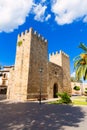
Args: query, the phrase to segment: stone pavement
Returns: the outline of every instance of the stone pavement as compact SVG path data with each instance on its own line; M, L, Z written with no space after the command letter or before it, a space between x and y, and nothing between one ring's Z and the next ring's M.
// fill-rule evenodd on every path
M86 106L82 107L67 105L63 105L49 104L43 103L40 105L39 103L31 102L32 103L28 102L23 103L21 102L14 102L14 103L6 101L2 101L1 103L0 101L0 130L87 130L87 108Z

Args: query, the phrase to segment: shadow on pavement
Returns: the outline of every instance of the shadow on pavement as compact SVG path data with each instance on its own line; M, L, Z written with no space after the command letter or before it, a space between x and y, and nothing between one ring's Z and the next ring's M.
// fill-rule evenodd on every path
M6 99L6 94L0 94L0 101Z
M69 105L63 105L45 104L41 104L41 105L37 103L14 103L8 104L4 103L0 103L0 130L66 130L62 127L64 126L77 127L75 128L79 127L79 123L84 119L85 114L82 110L81 107L76 107Z

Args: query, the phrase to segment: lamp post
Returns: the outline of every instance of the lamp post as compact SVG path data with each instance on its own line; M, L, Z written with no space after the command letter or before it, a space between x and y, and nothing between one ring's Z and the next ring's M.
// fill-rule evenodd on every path
M40 95L39 104L41 104L41 100L42 90L42 76L43 68L41 68L39 69L40 75Z

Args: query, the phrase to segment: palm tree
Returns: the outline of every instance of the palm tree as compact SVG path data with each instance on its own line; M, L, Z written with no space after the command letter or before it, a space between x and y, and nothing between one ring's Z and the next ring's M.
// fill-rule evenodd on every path
M79 49L80 47L83 51L79 56L75 57L74 62L74 67L76 74L76 79L79 80L83 78L85 80L87 80L87 48L85 44L81 43L80 42Z

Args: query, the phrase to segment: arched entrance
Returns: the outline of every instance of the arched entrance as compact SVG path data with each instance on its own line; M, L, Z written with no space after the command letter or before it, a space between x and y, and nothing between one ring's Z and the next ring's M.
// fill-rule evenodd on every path
M56 82L53 87L53 98L57 98L59 96L55 95L58 93L58 86Z

